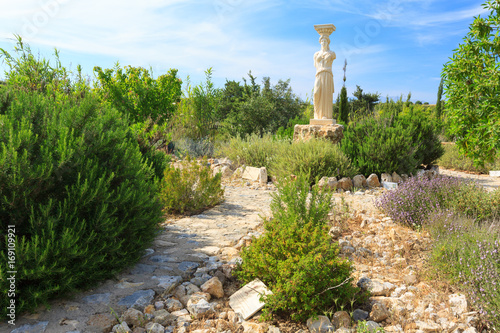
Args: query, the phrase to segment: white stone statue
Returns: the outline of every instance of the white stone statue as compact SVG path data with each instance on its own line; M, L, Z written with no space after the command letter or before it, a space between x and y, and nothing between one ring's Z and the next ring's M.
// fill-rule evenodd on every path
M336 58L336 54L332 51L329 48L330 41L329 36L335 30L335 26L332 24L325 25L315 25L315 28L321 36L319 40L322 49L314 54L314 63L316 70L316 75L315 79L313 100L314 106L314 120L329 120L321 122L334 124L332 117L334 85L332 69L332 63ZM316 123L311 120L311 124Z

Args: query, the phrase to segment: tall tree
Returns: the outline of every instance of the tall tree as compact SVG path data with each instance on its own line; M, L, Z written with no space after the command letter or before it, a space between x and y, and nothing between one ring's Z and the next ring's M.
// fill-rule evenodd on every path
M440 84L438 89L436 106L435 110L435 114L437 119L440 119L442 115L442 103L441 98L442 100L443 86L443 79L441 79Z
M476 165L481 165L494 159L500 149L500 32L500 0L488 0L482 7L490 11L488 17L484 18L480 16L476 17L463 41L455 51L451 59L443 68L444 88L447 98L445 106L445 111L450 121L450 132L457 138L457 143L461 150L474 159Z
M343 123L347 124L348 122L348 114L349 112L347 100L347 91L345 86L346 76L346 70L347 62L345 59L345 63L343 68L344 72L343 82L343 86L341 90L340 97L339 114L339 118Z

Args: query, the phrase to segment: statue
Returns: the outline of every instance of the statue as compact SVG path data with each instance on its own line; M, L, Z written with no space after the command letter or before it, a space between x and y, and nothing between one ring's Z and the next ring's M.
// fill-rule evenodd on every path
M316 75L315 79L313 100L314 106L314 120L324 120L319 122L311 120L311 124L317 123L326 124L333 124L332 114L333 102L334 85L332 69L332 64L336 57L335 53L329 49L330 40L329 35L335 30L335 26L332 24L328 24L324 25L315 25L315 29L320 35L319 41L322 49L314 54L314 63L316 70Z

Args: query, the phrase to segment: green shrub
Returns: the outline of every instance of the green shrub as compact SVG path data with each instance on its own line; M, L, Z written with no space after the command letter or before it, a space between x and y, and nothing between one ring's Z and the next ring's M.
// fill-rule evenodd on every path
M466 156L460 153L459 147L454 144L447 144L443 146L444 150L444 153L437 163L440 166L449 169L453 169L463 171L475 172L479 173L488 174L489 171L494 170L500 170L500 159L496 159L493 163L484 163L484 166L475 166L473 159Z
M286 140L273 140L271 135L267 134L260 138L257 134L252 134L243 139L239 136L231 138L228 143L220 146L219 149L218 154L227 157L239 165L243 165L257 167L266 167L269 171L272 162L281 151L285 151L290 148L290 143Z
M9 289L6 281L7 273L6 231L8 225L15 225L16 245L16 309L18 313L34 309L51 298L92 285L99 281L112 277L141 258L145 249L155 237L157 224L161 221L162 213L155 182L150 181L153 172L143 161L136 139L129 129L128 120L115 110L103 106L89 96L77 102L71 101L58 103L46 96L12 90L7 97L0 98L0 185L0 223L1 228L0 249L0 316L5 317L9 299L6 294Z
M285 149L281 149L271 163L270 172L273 176L282 177L287 177L291 175L305 174L309 174L309 183L313 184L316 179L324 176L333 177L352 177L356 175L358 171L351 163L350 159L342 152L338 146L324 140L313 140L315 139L304 142L295 142Z
M167 133L166 124L160 125L148 118L145 122L141 122L133 124L130 127L132 131L136 136L138 141L141 153L153 170L155 176L159 179L163 178L163 173L170 161L170 155L167 154L169 144L171 140L171 134Z
M353 267L351 263L338 257L339 249L328 234L327 216L332 204L332 193L322 192L315 187L309 195L309 186L307 177L300 175L296 182L290 181L278 184L278 194L273 195L272 207L273 219L264 221L265 234L254 240L249 247L243 249L241 254L243 261L236 273L239 279L246 283L258 278L264 282L274 294L264 296L266 305L263 311L266 318L270 317L272 313L290 315L291 319L301 321L337 306L353 305L357 300L364 301L366 294L361 294L358 288L350 283Z
M206 160L198 161L188 158L177 167L170 166L165 171L160 190L160 198L164 206L164 212L169 213L194 214L213 206L223 201L224 197L224 189L221 188L221 174L219 173L212 177L212 172L208 165Z
M152 71L139 67L126 66L123 70L117 62L113 69L106 69L104 70L99 67L93 68L98 80L98 84L94 90L101 100L113 106L123 113L128 114L131 122L144 122L148 117L162 124L174 114L177 108L176 104L180 101L182 81L177 77L177 69L170 69L167 74L162 75L154 80Z
M433 125L425 123L426 119L419 113L388 114L383 114L378 117L368 117L351 123L346 127L341 145L342 151L348 155L352 161L354 166L358 167L361 173L367 175L373 173L380 174L385 172L414 173L420 164L430 164L435 160L440 157L443 151L435 129Z

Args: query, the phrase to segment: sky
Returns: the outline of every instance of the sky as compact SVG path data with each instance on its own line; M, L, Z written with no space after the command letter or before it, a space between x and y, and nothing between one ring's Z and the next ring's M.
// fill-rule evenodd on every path
M152 69L155 77L167 73L170 68L178 69L178 74L185 84L188 77L193 86L205 81L205 71L212 67L215 86L223 87L227 79L243 82L250 70L260 84L263 77L270 77L272 84L289 79L293 91L304 100L310 99L313 90L315 74L313 54L320 50L319 37L313 25L333 23L337 28L330 37L330 49L336 53L333 69L336 97L342 86L344 60L347 61L345 85L350 98L358 85L367 93L379 93L382 99L411 95L413 101L435 103L442 69L469 30L475 16L489 14L482 7L483 0L217 0L143 0L139 1L107 0L30 0L14 1L2 0L0 15L0 47L12 54L15 43L14 34L20 35L30 46L33 52L53 60L54 48L58 49L63 65L74 70L79 63L87 75L93 79L93 67L112 68L117 61L122 65L139 66ZM0 58L0 79L5 77L6 64Z

